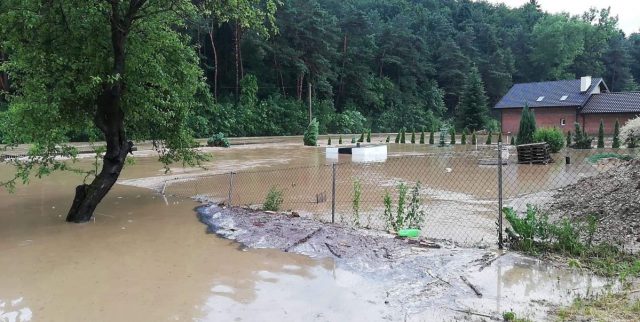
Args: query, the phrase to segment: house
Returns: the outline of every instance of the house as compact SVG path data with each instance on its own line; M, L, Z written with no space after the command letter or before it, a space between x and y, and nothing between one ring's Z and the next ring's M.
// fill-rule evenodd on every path
M623 126L628 119L640 116L640 92L610 92L603 79L587 76L580 79L531 83L515 84L503 98L498 102L493 109L499 113L503 133L518 133L522 108L527 104L534 112L538 127L555 127L560 129L564 132L573 131L575 122L579 123L588 134L594 135L598 133L600 121L604 122L605 134L613 134L616 119Z

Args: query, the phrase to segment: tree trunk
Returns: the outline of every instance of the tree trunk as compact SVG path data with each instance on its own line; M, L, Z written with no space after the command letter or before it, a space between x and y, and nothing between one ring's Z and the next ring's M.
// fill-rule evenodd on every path
M239 27L237 22L235 23L234 34L234 43L235 65L236 78L235 87L235 91L236 101L237 103L239 99L240 89L240 78L239 57L239 36L238 31Z
M129 11L124 16L120 15L119 1L111 2L110 24L113 55L113 63L112 76L119 76L115 82L103 84L103 88L96 101L97 108L94 118L95 125L103 133L107 147L103 160L102 170L89 185L83 184L76 187L76 193L71 207L65 221L79 223L89 221L98 205L116 182L124 166L127 154L131 151L133 143L126 140L124 121L124 114L121 104L124 88L123 77L125 69L125 49L128 32L131 26L132 19L139 8L144 5L146 1L140 0L130 4Z
M214 31L213 24L210 28L209 33L209 37L212 48L213 53L214 67L214 99L218 100L217 99L218 89L217 81L218 83L218 62L217 51L214 40L214 36L213 35Z

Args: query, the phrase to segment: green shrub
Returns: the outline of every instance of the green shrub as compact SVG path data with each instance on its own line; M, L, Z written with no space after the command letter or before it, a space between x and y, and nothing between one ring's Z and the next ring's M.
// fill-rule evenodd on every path
M565 139L563 133L559 129L555 128L538 128L534 134L534 142L538 143L541 142L546 142L550 147L552 153L557 153L564 147Z
M385 142L388 143L390 143L390 136L389 134L386 138Z
M423 129L420 136L420 140L419 143L421 144L425 144L425 133Z
M603 148L605 147L604 138L604 124L602 118L600 121L599 128L597 144L597 148Z
M516 141L516 139L515 135L512 135L510 139L510 145L514 146Z
M360 204L362 191L362 187L361 183L359 179L355 179L353 183L353 197L352 202L353 214L354 224L357 228L361 226L360 219Z
M472 135L472 143L473 145L477 145L477 137L475 132L473 132Z
M489 131L487 137L487 139L485 143L487 145L491 145L492 143L492 133L493 132Z
M401 132L398 132L396 135L395 141L394 141L397 145L400 141Z
M405 144L406 143L405 136L405 130L404 127L401 131L401 135L400 142L401 144Z
M592 147L593 138L588 136L587 134L582 131L580 124L576 122L574 125L575 127L575 142L573 146L574 148L579 149L591 149Z
M429 144L431 145L435 144L434 133L433 129L430 133L429 140Z
M526 103L522 111L518 134L517 135L517 144L519 145L533 143L533 136L536 130L536 122L534 113L529 108Z
M408 207L406 213L404 221L405 228L416 229L420 229L424 220L425 214L421 208L420 189L421 185L419 180L412 189Z
M327 145L330 146L332 145L332 141L330 136L329 135Z
M356 139L355 137L352 137L351 142L353 144L355 144L357 140Z
M415 131L412 131L411 139L410 143L411 141L411 144L415 144L416 142L416 140Z
M343 143L342 135L340 135L339 138L339 144L342 145Z
M400 183L397 188L398 190L398 202L396 215L395 226L394 228L396 231L404 227L405 213L406 195L407 197L408 187L404 183Z
M367 143L370 143L371 141L371 129L369 129L367 133L367 137L366 139Z
M392 200L390 195L388 191L385 191L384 199L383 200L384 208L384 212L383 217L385 221L386 225L386 229L389 230L391 229L396 230L395 224L395 220L392 209Z
M456 143L456 132L454 127L452 127L449 132L450 134L450 143L451 145L455 145Z
M212 147L223 147L227 148L231 145L230 144L227 138L226 139L223 133L217 133L207 140L207 146Z
M313 118L304 133L303 140L305 146L317 146L318 130L319 124L317 120Z
M464 130L463 130L461 138L461 143L462 145L466 145L467 144L467 140L466 137L467 133L466 129Z
M640 116L626 122L624 126L621 128L620 135L622 140L627 146L629 149L636 148L640 142Z
M616 120L614 130L613 139L612 148L616 149L620 148L620 125L618 120Z
M572 145L572 132L570 131L567 132L566 141L566 145L567 147L571 147Z
M363 143L365 139L365 134L363 133L365 132L361 133L361 135L357 142L362 143Z
M270 211L279 211L282 204L284 200L283 197L284 194L282 190L277 189L274 185L269 190L264 203L263 206L263 210Z

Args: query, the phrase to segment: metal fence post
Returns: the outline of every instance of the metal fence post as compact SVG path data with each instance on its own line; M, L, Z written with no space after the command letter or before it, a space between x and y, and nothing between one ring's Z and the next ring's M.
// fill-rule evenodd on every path
M502 158L502 142L498 142L498 202L499 210L498 208L499 213L498 220L498 235L499 241L498 243L499 249L503 249L503 216L502 212L503 204L503 187Z
M336 163L333 163L332 166L332 211L331 222L335 224L335 215L336 195Z
M235 172L231 171L233 172L230 172L229 183L228 202L228 206L230 207L232 206L232 202L233 184L233 180Z

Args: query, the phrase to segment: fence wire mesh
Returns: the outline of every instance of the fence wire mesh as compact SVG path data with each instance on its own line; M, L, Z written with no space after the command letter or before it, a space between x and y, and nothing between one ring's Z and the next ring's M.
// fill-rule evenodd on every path
M304 216L325 222L381 230L407 228L409 214L420 217L421 235L429 238L449 240L465 246L497 245L501 204L523 212L529 204L538 205L552 200L558 189L577 182L581 178L591 176L607 169L607 167L589 162L588 157L603 151L570 150L564 154L553 154L554 162L547 164L518 164L514 147L504 147L501 152L495 144L471 151L457 152L445 149L437 153L391 156L383 162L362 163L344 159L337 163L319 164L300 167L257 169L167 181L164 194L201 198L213 202L260 209L270 189L276 189L282 192L284 198L279 210L294 211ZM385 194L391 198L391 206L385 204ZM568 165L565 156L569 157L571 161ZM402 187L406 188L403 196Z

